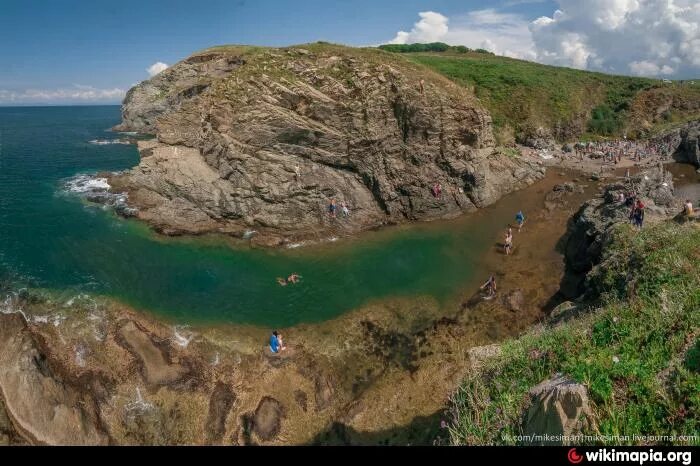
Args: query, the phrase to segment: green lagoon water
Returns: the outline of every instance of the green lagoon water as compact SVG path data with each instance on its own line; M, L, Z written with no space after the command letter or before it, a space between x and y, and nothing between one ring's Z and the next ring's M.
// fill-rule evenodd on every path
M455 222L395 228L365 234L357 240L341 240L320 246L286 250L264 251L232 246L214 239L174 239L159 237L137 221L121 219L108 209L93 205L64 189L66 180L76 175L127 169L138 163L137 149L130 145L95 145L90 140L119 138L107 130L121 119L118 106L88 107L0 108L0 276L12 277L14 285L59 289L67 295L83 293L113 297L142 310L148 310L177 323L242 323L277 327L327 320L371 302L394 297L430 296L444 302L457 296L465 285L487 274L479 268L479 258L485 249L493 247L497 236L517 208L518 198L511 196L494 207ZM280 287L274 279L297 271L304 278L300 285Z

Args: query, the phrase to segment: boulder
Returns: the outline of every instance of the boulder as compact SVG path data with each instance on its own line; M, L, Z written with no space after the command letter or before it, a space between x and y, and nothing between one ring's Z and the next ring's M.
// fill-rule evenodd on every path
M530 390L531 404L524 416L522 429L524 435L541 436L546 437L531 443L543 445L559 445L578 442L567 442L559 436L571 436L579 434L583 431L595 428L595 419L590 404L586 387L563 376L559 376L543 382Z

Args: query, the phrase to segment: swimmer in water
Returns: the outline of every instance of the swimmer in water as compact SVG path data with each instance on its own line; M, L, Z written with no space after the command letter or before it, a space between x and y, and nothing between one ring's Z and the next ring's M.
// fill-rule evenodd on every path
M290 283L294 284L298 283L300 277L299 276L297 273L293 273L288 277L287 282Z
M519 232L520 232L525 221L525 217L522 211L519 211L516 215L516 221L518 225L518 228Z
M512 250L513 242L513 238L512 234L509 230L506 234L506 236L504 246L504 251L506 255L510 255Z
M483 284L480 288L481 291L486 290L488 294L486 295L489 297L493 297L496 293L497 289L495 276L491 275L487 282Z
M280 286L285 286L287 285L287 281L283 278L279 277L276 280Z

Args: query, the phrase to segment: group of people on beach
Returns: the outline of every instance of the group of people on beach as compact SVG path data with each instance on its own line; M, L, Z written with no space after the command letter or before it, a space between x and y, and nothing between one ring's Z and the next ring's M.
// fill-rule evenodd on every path
M497 287L495 275L491 275L487 281L480 287L481 292L486 292L485 299L489 299L495 296L497 289ZM505 240L503 246L505 255L511 255L513 248L513 229L510 224L506 232ZM515 216L518 232L521 232L526 219L526 218L522 211L519 211Z
M622 161L623 156L628 156L631 160L639 162L649 157L664 156L670 155L673 150L672 139L670 135L663 138L652 140L631 140L625 139L619 140L578 143L574 145L574 152L582 161L584 156L591 158L601 158L603 162L610 162L616 164Z

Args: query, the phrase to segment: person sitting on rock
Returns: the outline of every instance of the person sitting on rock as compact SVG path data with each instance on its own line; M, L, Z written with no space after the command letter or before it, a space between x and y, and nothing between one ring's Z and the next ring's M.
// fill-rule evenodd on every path
M349 217L350 213L346 203L342 201L341 206L341 211L344 217Z
M286 350L286 346L283 345L282 337L277 331L273 331L271 336L269 345L271 352L276 354L282 351Z

